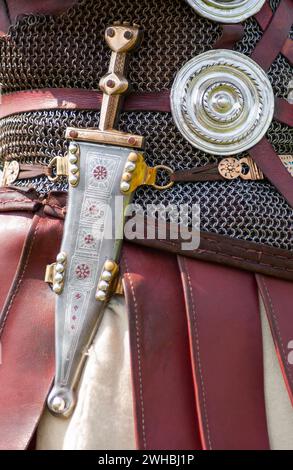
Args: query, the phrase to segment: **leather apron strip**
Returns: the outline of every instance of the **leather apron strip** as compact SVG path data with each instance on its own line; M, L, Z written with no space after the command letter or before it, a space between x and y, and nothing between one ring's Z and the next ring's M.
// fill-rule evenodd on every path
M257 289L254 276L242 271L193 260L183 257L178 257L184 289L189 329L194 381L204 449L231 450L269 449L269 443L266 420L263 373L262 338Z
M22 252L12 285L1 313L1 327L2 363L0 369L0 382L1 386L0 403L0 449L13 450L21 450L27 447L41 416L47 394L51 385L54 374L54 296L50 288L44 281L44 267L54 259L61 239L62 223L59 219L45 217L40 213L34 215L29 231L23 245ZM7 266L10 261L10 254L4 251L1 256Z
M7 203L5 207L4 202L1 196L3 195L3 189L0 193L0 270L1 274L0 291L0 311L2 309L10 287L12 283L18 264L21 255L23 243L28 234L31 225L32 213L23 213L23 211L18 211L7 213L6 212L2 213L2 206L6 208L9 203L11 196L11 192L7 191L5 194ZM23 202L28 202L24 197ZM9 254L9 261L7 258L7 254Z
M293 126L293 105L288 102L284 99L277 97L275 99L275 107L274 118L278 121L291 127Z
M249 150L249 153L258 166L262 170L264 174L274 185L284 197L292 208L293 206L293 190L292 177L274 150L272 146L265 137L262 140Z
M293 0L282 0L273 17L270 23L259 42L257 44L250 57L257 62L264 70L268 69L281 50L289 35L293 20Z
M121 266L124 276L123 280L129 317L131 354L137 442L138 449L161 449L168 450L201 449L193 389L187 328L184 307L184 300L176 258L169 254L125 243L123 247Z
M271 329L280 365L290 398L293 406L293 319L292 315L293 293L293 283L271 278L261 275L256 276L258 284L264 303L267 315Z

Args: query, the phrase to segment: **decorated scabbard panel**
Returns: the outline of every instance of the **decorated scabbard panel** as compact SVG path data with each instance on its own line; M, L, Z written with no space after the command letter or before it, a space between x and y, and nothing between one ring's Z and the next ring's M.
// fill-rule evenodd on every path
M73 390L89 347L100 321L105 302L114 290L118 272L117 264L121 240L119 236L123 237L123 206L131 200L131 193L127 196L121 196L121 178L130 153L129 149L125 148L74 142L69 146L69 158L78 154L79 162L79 170L78 185L74 186L70 185L68 209L61 249L56 261L53 283L53 290L58 294L56 308L56 372L55 385L49 397L49 406L52 411L65 415L70 414L75 401Z

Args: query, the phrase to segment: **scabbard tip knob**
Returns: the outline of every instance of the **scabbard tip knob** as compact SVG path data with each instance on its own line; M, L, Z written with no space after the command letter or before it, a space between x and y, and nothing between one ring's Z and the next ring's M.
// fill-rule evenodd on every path
M51 407L53 411L57 412L61 413L60 412L64 411L66 405L65 401L62 397L56 396L53 400L51 404Z

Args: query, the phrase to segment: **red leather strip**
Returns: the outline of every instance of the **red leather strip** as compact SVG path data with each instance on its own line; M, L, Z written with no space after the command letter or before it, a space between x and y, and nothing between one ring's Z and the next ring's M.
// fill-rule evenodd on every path
M201 449L193 389L187 328L184 307L184 300L176 258L160 251L143 248L124 243L121 266L124 274L124 287L129 316L131 353L137 442L138 449L162 449L166 450Z
M179 264L182 274L190 336L194 382L203 439L205 449L230 450L269 449L264 396L262 342L262 337L256 283L253 275L233 269L193 260L179 256Z
M289 38L287 38L282 48L281 53L286 57L289 62L293 63L293 40Z
M235 45L235 43L241 40L244 34L244 26L240 23L238 24L226 24L222 25L222 31L223 31L221 36L214 46L214 49L232 49Z
M289 34L293 20L293 0L282 0L273 17L270 23L259 42L257 44L250 57L257 62L264 70L268 69L281 50Z
M97 91L80 89L54 88L14 92L2 96L0 108L0 119L12 114L47 109L83 109L100 110L102 99L102 94ZM161 92L133 94L126 97L123 108L126 111L153 111L170 112L170 101L169 97L170 93L168 90Z
M283 375L292 404L293 406L293 362L292 358L293 342L293 326L292 315L293 283L268 277L263 275L256 275L257 282L263 299L271 329L278 357Z
M22 250L23 242L27 236L31 225L32 213L14 212L16 213L0 213L0 251L1 249L0 264L1 279L0 286L0 313L3 306L14 277ZM9 252L9 261L7 257L2 255Z
M0 369L1 392L0 397L0 449L13 450L21 450L27 447L38 423L54 374L54 295L48 285L43 281L45 265L55 259L57 250L61 240L62 223L59 219L47 218L40 215L35 215L28 235L24 243L22 253L14 279L1 314L3 331L1 336L2 354L2 363ZM1 258L6 265L10 264L10 253L3 251L1 246ZM10 282L4 277L1 282Z
M292 177L281 161L281 160L275 152L272 146L265 137L261 141L249 150L249 153L254 160L261 169L266 177L269 179L284 197L292 208L293 206L293 182Z
M283 123L289 126L293 126L293 105L284 99L277 97L275 99L275 105L274 118L278 121Z
M266 30L273 16L273 13L269 4L269 0L267 0L260 11L254 15L254 19L255 18L262 29L263 31Z

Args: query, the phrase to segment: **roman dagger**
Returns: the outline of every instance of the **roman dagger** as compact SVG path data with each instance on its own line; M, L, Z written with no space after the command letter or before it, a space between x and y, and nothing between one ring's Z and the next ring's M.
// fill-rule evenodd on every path
M123 232L124 217L124 208L131 202L135 189L142 184L152 185L160 189L166 189L156 184L159 166L152 168L146 165L142 151L144 144L143 136L121 132L115 129L123 96L129 88L129 84L125 76L129 52L138 46L141 38L141 31L138 25L126 23L115 23L106 29L105 39L112 52L108 72L100 81L100 88L103 93L99 125L98 129L67 128L66 137L69 141L68 154L64 157L56 157L49 163L50 179L54 181L67 175L69 184L67 212L61 248L55 263L47 267L46 280L52 283L56 298L56 372L54 385L47 400L49 409L56 415L67 417L71 414L76 402L75 389L92 341L99 325L107 302L117 286L119 269L118 263L121 244L121 237L106 236L114 225L116 234ZM115 200L119 196L123 199L118 221L115 212Z

